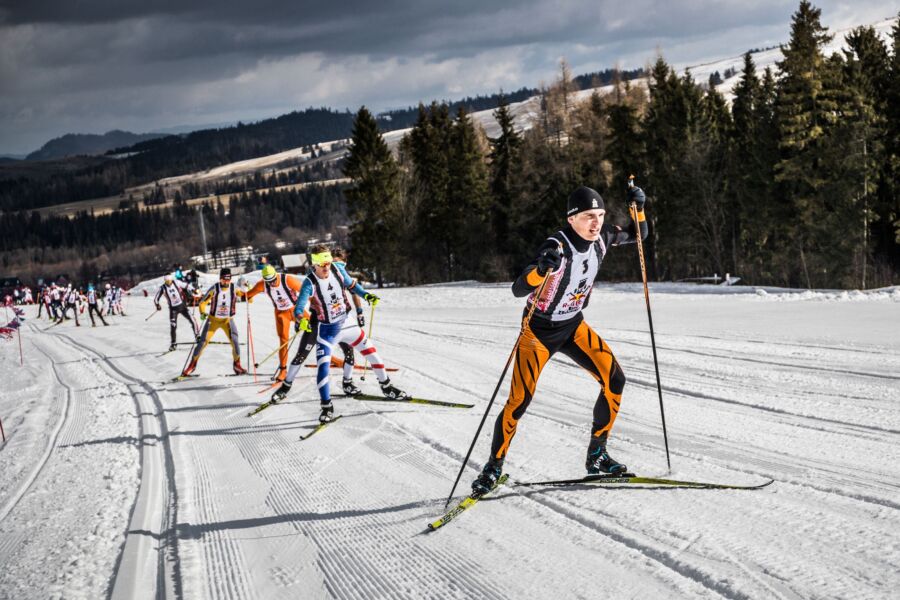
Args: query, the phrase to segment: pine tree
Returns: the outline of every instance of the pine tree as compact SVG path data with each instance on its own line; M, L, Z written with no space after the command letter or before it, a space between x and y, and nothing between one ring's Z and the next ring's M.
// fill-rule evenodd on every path
M518 165L518 155L521 139L515 128L512 115L505 97L501 92L498 109L493 113L500 128L500 135L496 138L491 139L490 188L493 200L491 218L494 237L496 241L498 253L502 256L509 254L509 212L513 202L513 174Z
M495 245L490 229L490 200L488 171L485 159L487 141L476 128L463 107L459 107L456 119L451 128L449 143L449 186L447 191L448 209L445 224L445 236L448 242L447 267L447 279L451 281L460 278L482 278L491 276L486 270Z
M400 192L400 174L396 161L380 134L375 117L363 106L357 113L353 128L351 149L344 165L344 174L352 180L352 186L345 191L351 222L350 234L352 243L350 258L353 263L364 268L372 268L377 275L379 286L383 283L384 270L397 261L396 234L398 217L397 208Z
M782 48L784 59L778 64L781 74L776 105L781 159L777 165L776 178L792 209L791 221L794 225L784 255L787 259L783 265L785 284L802 282L811 287L813 276L818 276L823 265L809 264L819 244L816 229L822 206L819 195L826 181L820 165L826 129L833 120L834 101L825 85L828 67L821 48L832 38L820 22L821 10L813 7L808 0L802 0L797 12L793 15L791 39L788 45ZM799 254L799 270L791 258ZM786 252L792 245L796 247L797 252Z

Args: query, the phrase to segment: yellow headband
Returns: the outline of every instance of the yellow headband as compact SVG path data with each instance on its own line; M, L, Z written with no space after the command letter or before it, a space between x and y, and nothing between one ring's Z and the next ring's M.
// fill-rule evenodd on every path
M330 251L325 251L320 253L310 255L313 266L319 266L333 262L333 259Z

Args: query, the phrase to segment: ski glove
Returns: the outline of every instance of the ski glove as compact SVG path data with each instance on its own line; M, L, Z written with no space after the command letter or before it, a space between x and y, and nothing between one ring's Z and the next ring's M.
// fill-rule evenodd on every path
M542 276L546 275L549 271L558 269L561 263L561 257L558 248L550 248L546 250L539 256L537 264L538 274Z
M374 307L380 302L380 298L373 294L367 292L364 296L364 300Z
M357 321L360 328L363 328L365 325L365 319L362 308L358 308L356 309L357 317Z
M298 323L299 328L306 332L311 332L311 327L309 323L309 319L306 317L301 317Z
M157 311L160 311L161 310L161 306L158 304L155 305Z
M646 197L644 191L640 188L635 186L628 190L628 203L629 205L633 203L636 204L637 211L642 211L644 207L646 201Z
M200 313L200 320L202 321L206 320L208 315L204 313Z

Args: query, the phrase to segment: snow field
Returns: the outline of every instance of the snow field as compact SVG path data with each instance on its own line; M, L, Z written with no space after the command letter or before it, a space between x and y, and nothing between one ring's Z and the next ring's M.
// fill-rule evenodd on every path
M900 583L900 410L898 406L900 302L896 290L850 294L654 285L652 298L674 478L752 484L773 477L775 484L754 492L669 489L503 488L444 529L426 535L425 525L443 512L443 503L517 335L522 305L504 285L473 284L382 290L372 337L397 386L418 396L477 404L472 410L334 399L342 419L307 441L296 439L315 425L318 401L311 369L303 368L287 401L248 419L246 413L269 396L249 377L232 377L229 347L211 344L201 359L196 379L164 384L179 371L189 346L167 355L168 323L160 317L145 323L153 298L132 297L130 317L116 317L110 328L60 326L43 333L27 332L26 353L53 352L61 378L83 396L104 426L81 418L81 435L66 433L77 420L70 410L46 464L6 519L0 519L0 597L99 597L114 589L113 597L216 598L454 598L609 597L734 598L888 598ZM629 378L609 451L641 475L665 475L666 467L644 301L638 285L597 287L585 317L610 346ZM513 481L580 476L598 384L565 358L557 357L543 371L535 399L521 422L506 464ZM2 491L27 480L49 440L36 435L60 419L48 392L59 387L49 369L38 368L17 377L17 388L0 392L0 414L16 423L14 435L0 453ZM92 480L92 456L71 454L81 481L60 480L66 453L99 449L129 459L115 467L119 495L104 491L106 470ZM262 297L250 304L257 361L277 347L270 303ZM508 375L456 493L464 493L487 456L490 432L508 391ZM51 532L82 532L86 520L97 530L91 553L76 547L77 564L70 564L68 551L51 554ZM93 498L108 493L108 514L60 512L66 484ZM28 431L30 468L4 468ZM0 345L2 374L14 371L12 347ZM246 342L246 305L240 304L236 321ZM366 392L378 393L372 372L359 384ZM48 559L18 558L23 549L32 557L42 548ZM50 571L67 573L42 586ZM187 340L186 322L180 322L179 340ZM275 358L260 368L272 373ZM136 463L144 464L138 486Z

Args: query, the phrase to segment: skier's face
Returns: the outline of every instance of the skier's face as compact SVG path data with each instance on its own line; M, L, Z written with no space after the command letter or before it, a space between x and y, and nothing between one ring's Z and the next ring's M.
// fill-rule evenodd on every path
M568 221L574 230L579 236L588 241L595 241L599 239L600 231L604 222L605 214L605 210L601 209L593 209L583 211L575 215L568 217Z
M328 276L331 263L326 263L324 264L315 266L316 275L322 278L326 278Z

